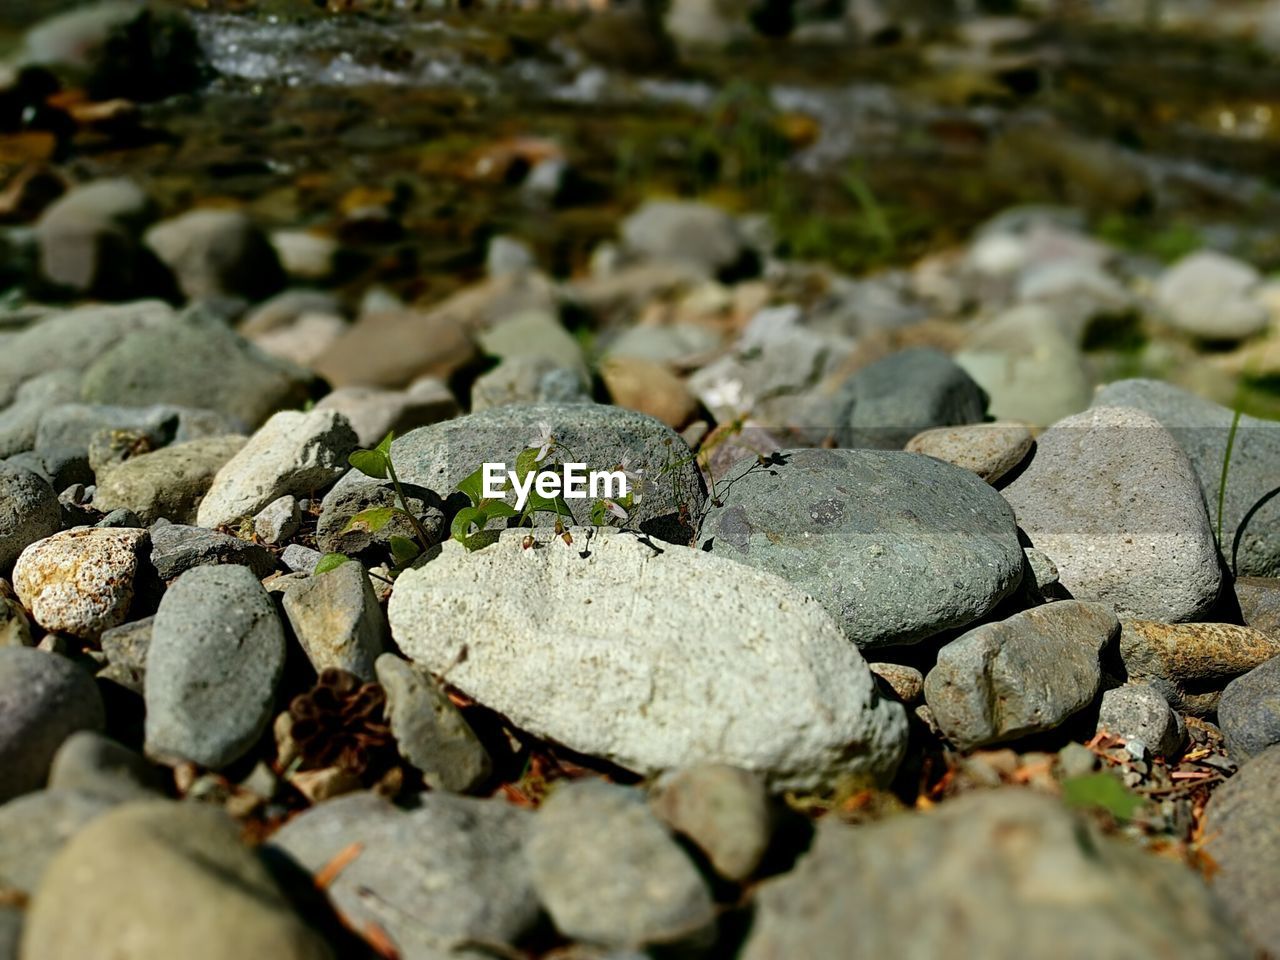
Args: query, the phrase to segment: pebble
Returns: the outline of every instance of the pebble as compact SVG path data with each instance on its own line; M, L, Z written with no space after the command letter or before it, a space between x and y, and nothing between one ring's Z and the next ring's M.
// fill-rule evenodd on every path
M427 786L434 790L466 793L480 786L490 777L493 767L489 754L461 713L430 674L393 654L380 655L375 663L377 679L385 691L387 716L401 756L420 771Z
M145 526L161 518L180 524L194 523L196 516L196 507L209 489L216 474L245 444L245 438L237 436L218 436L191 440L133 457L98 473L93 499L95 509L106 512L125 507L132 510Z
M906 443L905 450L930 456L974 472L987 483L994 484L1023 462L1034 445L1034 438L1029 428L1024 424L1003 422L953 427L938 427L918 434Z
M51 485L43 478L32 471L6 463L0 463L0 572L9 570L21 552L33 543L55 534L61 527L61 513L57 496Z
M29 647L33 645L29 622L24 607L17 599L8 581L0 578L0 647Z
M721 505L709 512L699 536L700 549L779 575L818 599L857 645L865 649L913 643L947 629L966 625L988 613L1018 587L1025 562L1012 513L998 493L970 472L921 455L887 451L802 449L782 451L763 467L752 457L731 468L717 498Z
M1280 653L1227 684L1223 690L1217 708L1217 717L1231 756L1241 762L1280 742Z
M1228 682L1280 654L1280 640L1247 627L1221 623L1172 624L1125 618L1120 639L1120 654L1129 678L1144 680L1162 693L1175 710L1197 716L1210 716L1217 707L1220 694Z
M36 375L17 387L11 404L0 412L0 458L31 450L35 445L38 425L45 412L54 406L75 401L79 396L79 377L74 371L59 369Z
M1280 638L1280 578L1239 577L1234 583L1235 593L1245 625Z
M240 565L200 566L180 576L165 592L153 623L145 675L146 751L151 757L186 760L214 769L233 763L251 749L271 720L275 694L285 661L285 637L273 604L253 573Z
M485 354L503 361L518 357L549 360L557 367L569 370L577 374L582 385L589 383L588 372L581 345L562 324L554 312L534 309L521 311L501 319L491 327L478 334L478 341Z
M873 674L880 678L888 686L894 697L907 706L915 706L923 700L924 690L924 676L920 670L910 666L886 662L872 662L868 665Z
M299 529L301 524L301 514L298 499L290 494L277 498L257 513L254 519L254 533L257 538L267 544L279 545L291 538Z
M724 765L703 765L678 770L659 778L651 790L650 805L655 814L673 831L691 842L720 876L735 883L745 883L758 869L772 841L775 819L766 787L760 778L747 771Z
M179 524L158 523L151 528L151 562L159 577L166 582L171 581L187 571L202 566L220 564L236 564L249 568L259 579L267 576L275 567L274 557L264 547L236 537L199 527Z
M1253 267L1236 259L1212 250L1200 250L1189 254L1167 268L1157 281L1154 291L1155 302L1162 315L1174 328L1197 338L1214 341L1245 339L1264 330L1268 322L1268 312L1261 298L1257 296L1263 278Z
M150 644L153 617L146 617L106 631L101 636L100 645L108 665L96 675L101 680L108 680L139 695L143 695L146 659Z
M110 450L114 463L123 460L122 453L134 456L133 444L142 439L153 449L197 439L240 433L242 425L237 419L214 411L167 404L140 406L122 406L106 404L65 403L50 407L40 419L35 444L37 451L73 450L85 455L98 443L91 466L96 471L102 463L103 446Z
M392 635L403 652L430 672L448 675L450 684L525 730L645 775L697 763L727 763L757 772L777 788L815 788L845 778L874 780L891 776L905 747L906 721L902 706L879 698L862 658L815 601L774 576L701 551L674 548L658 551L630 534L573 528L573 546L544 535L540 545L524 549L525 530L510 530L494 545L472 554L451 540L431 563L400 575L388 609ZM537 646L538 657L526 656L530 643ZM767 699L753 692L768 686Z
M145 192L132 180L120 178L95 181L73 188L44 210L35 226L42 275L51 284L72 294L108 300L116 300L147 292L158 284L162 271L152 270L140 243L141 232L154 215L154 205Z
M418 427L450 419L460 413L457 399L442 381L428 377L417 381L405 390L389 390L372 387L350 386L340 388L327 395L316 404L315 409L336 411L346 418L355 432L360 448L374 448L390 431L399 435Z
M613 403L620 407L636 411L659 420L668 426L677 429L687 424L696 417L700 405L682 379L661 363L636 357L612 356L601 361L599 369L600 376Z
M163 781L157 770L140 755L112 739L92 730L83 730L73 734L65 740L54 756L49 772L48 787L50 791L76 792L113 803L158 796L164 792Z
M413 524L399 512L380 530L370 531L364 523L351 524L352 518L365 510L376 507L394 507L400 505L392 482L375 480L352 470L327 493L321 502L321 510L316 529L316 543L325 552L338 552L353 556L380 550L385 558L392 536L401 536L417 541L417 535ZM409 509L417 518L430 546L448 536L444 502L436 492L402 479L402 486Z
M290 571L309 575L313 573L322 556L320 552L300 544L289 544L281 554L281 561Z
M621 224L619 232L624 248L635 256L656 260L669 260L704 271L708 275L713 276L739 268L750 255L738 225L730 215L711 205L684 201L650 200L628 216Z
M290 587L283 595L283 606L289 622L303 650L317 674L328 668L339 668L366 680L373 680L375 662L385 647L385 620L367 574L360 563L351 561Z
M284 281L284 274L274 248L263 232L243 212L223 209L197 209L157 223L145 232L144 242L172 272L183 295L191 301L227 296L259 301L276 292Z
M123 624L134 597L140 557L149 546L147 530L133 528L79 528L54 534L27 547L14 565L13 583L15 591L36 622L46 630L94 640L105 630Z
M552 359L545 357L518 356L506 359L490 370L476 378L471 389L471 411L476 413L498 407L529 404L565 403L588 403L593 402L577 372L563 368Z
M283 411L272 416L218 472L197 511L198 524L210 528L232 523L240 518L253 515L284 495L307 496L327 488L347 471L347 456L358 447L355 433L342 415L333 411Z
M1155 687L1144 683L1132 683L1103 692L1101 700L1097 731L1106 731L1129 741L1140 741L1158 756L1173 757L1179 753L1186 739L1185 725L1162 694Z
M157 800L124 804L97 818L73 836L49 865L29 907L23 941L24 955L50 960L75 960L100 954L103 944L120 944L122 928L128 931L128 956L133 960L160 960L179 956L193 960L242 960L247 957L271 957L280 960L330 960L332 951L298 916L254 852L240 841L238 824L220 810L205 804Z
M104 709L101 697L91 675L79 666L61 655L23 647L0 648L0 769L5 773L0 779L0 803L42 787L55 754L64 741L78 730L100 730L104 724Z
M641 948L649 945L689 943L707 945L714 936L715 914L709 890L696 867L649 808L640 790L596 781L563 784L548 797L536 815L526 849L533 885L559 931L568 937L606 946Z
M1138 410L1118 407L1097 407L1059 422L1039 437L1032 462L1001 492L1017 514L1018 525L1036 548L1047 554L1058 568L1061 585L1075 598L1111 603L1120 614L1175 622L1203 617L1216 601L1222 580L1214 536L1194 471L1172 436L1154 418Z
M1101 683L1100 657L1121 629L1113 610L1102 604L1065 600L1030 609L1000 622L981 625L942 647L936 663L925 678L925 699L938 725L952 743L962 750L1003 742L1054 729L1095 700Z

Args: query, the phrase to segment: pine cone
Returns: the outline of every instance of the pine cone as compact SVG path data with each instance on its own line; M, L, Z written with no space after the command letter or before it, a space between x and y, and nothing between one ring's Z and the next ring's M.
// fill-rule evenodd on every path
M338 766L365 780L368 775L375 779L396 763L397 756L388 721L385 716L385 696L380 684L361 681L357 676L337 668L323 670L312 690L293 698L289 708L293 723L291 733L306 768Z

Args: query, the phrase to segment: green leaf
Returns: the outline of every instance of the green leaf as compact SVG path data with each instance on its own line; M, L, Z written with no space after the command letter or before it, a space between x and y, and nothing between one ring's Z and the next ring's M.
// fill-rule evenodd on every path
M374 449L377 452L381 453L386 459L390 459L392 445L395 435L394 431L389 431L383 439L378 444Z
M592 504L591 513L591 523L595 526L602 526L606 525L606 507L602 501L597 500Z
M475 534L461 539L463 546L471 553L497 542L500 535L500 531L494 530L481 530Z
M370 533L377 533L382 529L394 518L396 514L402 512L398 508L389 506L369 508L351 517L343 529L343 533L362 525Z
M509 504L502 500L491 499L482 501L477 508L485 518L486 521L499 518L507 518L517 516L518 512Z
M1063 780L1062 785L1063 799L1068 805L1079 808L1102 808L1119 820L1128 821L1144 805L1145 800L1132 792L1116 777L1106 772L1099 772Z
M530 514L538 512L552 512L568 517L573 517L567 503L561 495L551 498L540 495L535 490L531 489L525 504L525 513Z
M384 479L388 478L387 455L379 449L373 450L357 450L348 457L349 464L364 475L377 479Z
M313 572L316 576L330 571L347 562L351 562L352 558L344 554L336 552L330 552L323 555L318 562Z
M419 545L414 541L406 537L398 535L394 535L389 538L392 555L397 566L402 567L407 566L417 558L421 551Z
M478 506L483 499L483 467L480 467L457 484L456 489L466 495L473 506Z
M451 537L463 543L470 534L471 528L474 524L482 529L487 519L478 507L468 507L460 510L455 516L451 525Z
M537 460L538 449L534 448L526 448L516 457L515 470L518 479L522 482L529 473L537 470L539 461Z

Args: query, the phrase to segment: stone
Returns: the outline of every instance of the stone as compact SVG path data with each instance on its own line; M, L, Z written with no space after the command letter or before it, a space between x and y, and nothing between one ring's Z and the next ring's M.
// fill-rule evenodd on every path
M243 566L202 566L184 573L165 591L153 623L145 675L146 749L150 757L187 760L216 770L244 756L268 727L285 657L285 636L273 604L255 576Z
M76 401L79 396L79 375L73 370L59 369L36 375L16 388L12 403L0 413L0 458L31 450L35 445L38 425L46 410L55 405Z
M719 498L721 506L709 512L699 536L699 548L782 576L823 603L851 640L864 649L913 643L944 630L965 625L985 615L1019 586L1024 562L1012 513L998 494L971 472L921 455L887 451L799 449L780 452L762 466L754 457L731 468Z
M28 896L34 894L50 862L65 843L81 829L114 806L113 800L73 790L52 788L25 794L0 806L0 889L19 892Z
M356 675L366 681L374 678L374 663L385 648L385 621L368 576L360 562L350 561L291 587L284 593L283 606L293 631L316 672L335 667Z
M533 931L542 916L523 854L533 814L499 800L481 800L434 792L421 795L416 809L405 812L368 793L356 793L323 803L292 819L271 838L269 850L315 876L353 843L361 850L325 887L330 902L344 923L353 930L381 929L404 960L439 960L444 957L478 955L478 943L496 951L519 942Z
M900 450L912 437L923 429L981 422L986 416L987 395L969 375L942 352L933 348L919 347L896 352L856 372L841 387L836 399L834 428L839 446Z
M1259 955L1273 954L1280 950L1280 914L1273 908L1280 891L1280 836L1275 815L1275 799L1280 793L1280 747L1272 746L1243 765L1238 773L1215 791L1205 809L1203 852L1213 865L1211 880L1213 888L1232 921Z
M218 472L196 513L200 526L217 527L257 513L273 501L285 495L307 497L327 488L348 470L347 456L357 448L357 437L344 417L335 411L314 411L309 412L283 411L272 416Z
M356 434L359 446L366 449L374 448L390 431L400 435L417 427L450 419L460 412L457 400L445 384L435 378L423 378L404 390L388 390L371 387L348 386L337 389L320 400L315 406L315 410L333 410L345 417Z
M981 625L942 647L935 665L925 677L925 698L936 722L950 741L963 750L1015 740L1028 735L1053 730L1094 701L1101 684L1100 655L1114 642L1121 626L1113 611L1102 604L1065 600L1026 610L1000 622Z
M590 381L581 346L553 312L539 310L526 310L502 319L488 329L477 334L478 343L485 354L503 360L519 357L546 359L558 367L568 369L576 373L584 385Z
M718 353L723 344L722 337L716 330L694 323L674 323L661 326L640 325L620 330L615 338L609 342L604 354L605 358L631 357L666 364L683 365L696 358L701 358Z
M140 440L153 449L203 438L218 438L243 432L242 424L234 418L209 410L163 404L139 407L73 403L53 406L41 417L35 444L37 450L64 449L88 452L94 447L93 468L118 464L126 458L120 456L122 446L129 457L140 455L134 448Z
M106 512L123 508L133 511L145 526L163 518L182 525L194 523L199 503L209 489L216 474L245 444L245 438L238 436L218 436L191 440L130 458L99 472L93 498L94 509Z
M286 290L250 308L240 320L236 329L244 336L251 339L274 330L288 327L307 314L343 316L342 305L336 297L327 292L304 288Z
M0 463L0 572L9 570L22 551L32 544L52 535L61 529L61 513L56 493L46 480L32 471L7 463Z
M250 301L259 301L273 294L284 284L284 273L274 248L263 232L242 211L217 209L197 209L155 224L145 233L144 242L172 272L182 293L191 301L226 296L241 297Z
M792 872L764 882L755 893L755 920L739 955L744 960L811 960L846 955L851 943L864 956L1008 958L1092 956L1244 959L1251 955L1201 880L1184 865L1154 856L1122 838L1107 836L1063 807L1059 800L1019 787L975 792L950 800L928 814L910 813L852 827L829 817L819 822L814 843Z
M528 244L518 238L498 233L490 239L486 251L486 272L490 277L520 272L536 268L536 259L533 251Z
M1239 605L1244 623L1248 626L1280 638L1280 578L1240 577L1234 581L1235 594Z
M281 560L287 568L297 574L311 575L314 571L323 555L319 551L306 547L301 544L291 544L281 553Z
M629 253L648 259L677 261L714 276L743 269L745 261L750 259L750 252L734 219L722 210L706 204L685 201L649 200L628 216L621 224L620 234L623 245Z
M65 740L54 756L49 772L48 787L50 791L62 791L100 798L111 803L163 795L164 784L157 771L140 755L117 742L95 731L83 730L73 734Z
M380 549L386 557L392 536L401 536L417 541L417 532L407 517L397 512L385 526L373 531L363 522L351 523L356 515L372 508L400 506L397 495L392 482L374 480L352 470L327 493L322 501L316 531L316 543L325 552L340 552L351 556L372 554ZM448 537L444 500L434 492L416 484L405 482L402 477L402 486L409 509L415 516L430 546Z
M526 851L534 887L559 931L568 937L607 946L642 948L648 945L709 942L714 936L715 913L710 893L696 867L650 810L640 790L598 781L561 784L544 802L534 820Z
M133 600L140 556L149 547L147 530L134 528L78 528L55 534L28 547L19 557L14 567L14 590L35 619L46 631L63 633L93 641L105 630L124 623Z
M348 321L341 316L328 313L307 313L300 316L289 325L250 337L251 342L266 353L276 358L307 368L318 359L331 344L347 331Z
M1034 445L1033 435L1027 425L1010 422L996 422L955 427L940 427L924 431L909 440L905 446L905 451L928 455L971 471L990 484L994 484L1023 462Z
M23 942L24 955L59 960L99 955L104 944L126 945L131 960L151 960L179 956L197 960L230 960L248 957L273 957L282 960L328 960L334 954L296 914L265 866L240 840L238 825L220 809L204 804L158 800L124 804L94 820L67 843L49 866L29 908Z
M1218 723L1224 734L1229 752L1238 761L1243 762L1280 742L1280 655L1276 655L1228 683L1222 692L1217 709Z
M1175 329L1204 340L1241 340L1263 331L1268 323L1268 310L1258 294L1262 281L1261 273L1248 264L1213 250L1200 250L1189 254L1167 268L1155 284L1154 299L1161 316Z
M221 318L207 311L196 309L187 311L178 322L130 333L105 352L85 371L81 398L90 403L136 406L170 404L211 409L255 428L277 410L300 406L307 400L313 378L308 372L264 353L226 327Z
M696 418L699 407L698 401L689 390L682 379L677 376L664 364L636 357L613 356L600 361L599 373L613 403L621 407L639 412L652 417L673 428L680 428Z
M1231 680L1280 655L1280 640L1247 627L1222 623L1171 624L1123 617L1119 651L1128 678L1145 681L1157 689L1175 710L1197 716L1208 716L1216 709L1222 688Z
M524 549L525 530L509 530L493 545L472 554L450 540L432 562L400 574L388 610L393 638L407 656L477 702L506 716L517 727L645 775L698 763L727 763L758 773L777 788L811 789L840 780L877 780L890 777L902 754L907 725L901 705L879 699L865 662L816 602L771 574L697 551L675 547L658 550L626 532L571 528L572 547L543 531L540 544ZM772 694L764 700L747 692L766 684Z
M1075 598L1111 603L1120 614L1176 622L1204 617L1217 599L1222 580L1213 533L1194 471L1172 436L1152 417L1134 408L1098 407L1060 421L1038 438L1036 452L1029 465L1001 492L1017 514L1018 524L1034 546L1049 555L1058 568L1061 585Z
M756 872L768 849L773 835L774 817L764 782L749 772L725 765L706 765L686 768L661 777L654 785L650 797L650 805L654 812L671 830L685 838L701 851L717 874L734 883L744 883Z
M922 703L924 695L924 676L920 670L910 666L886 662L872 662L868 665L874 675L884 682L893 696L905 705L912 706Z
M428 312L399 309L363 313L347 331L329 344L310 366L336 387L357 386L401 388L421 376L450 377L454 372L471 364L478 356L473 338L452 313L439 307Z
M257 578L264 578L275 568L275 561L271 553L263 547L243 539L203 528L179 524L159 523L151 528L151 563L162 581L171 581L187 571L197 567L220 564L236 564L249 568Z
M379 656L375 664L377 679L386 694L386 713L401 756L421 772L425 784L434 790L464 793L479 787L492 774L492 761L483 744L441 687L427 672L388 652Z
M144 694L144 684L146 657L149 650L153 617L146 617L106 631L100 637L100 646L108 665L96 675L102 680L108 680L139 695Z
M286 495L273 501L257 513L254 519L254 533L257 538L267 544L278 545L286 541L298 531L301 525L301 514L298 499L292 495Z
M91 675L79 666L61 655L23 647L0 647L0 768L6 772L0 780L0 803L43 787L54 755L65 740L78 730L100 730L104 723L104 709L101 697Z
M0 579L0 647L29 647L33 645L29 622L24 607L17 599L8 581Z
M560 366L551 357L517 356L506 359L490 370L476 378L471 390L471 411L475 413L497 407L512 405L578 402L593 402L578 373Z
M1174 757L1181 751L1186 735L1185 726L1161 693L1151 685L1143 683L1132 683L1103 692L1097 728L1099 732L1106 731L1129 741L1138 740L1159 756Z
M1274 495L1277 484L1274 465L1280 461L1280 423L1244 415L1238 424L1224 496L1221 553L1237 576L1280 577L1280 499ZM1212 514L1215 518L1226 444L1234 414L1230 409L1200 398L1173 385L1153 380L1134 379L1115 382L1100 389L1094 403L1139 408L1154 417L1173 435L1191 461L1206 503L1212 505Z

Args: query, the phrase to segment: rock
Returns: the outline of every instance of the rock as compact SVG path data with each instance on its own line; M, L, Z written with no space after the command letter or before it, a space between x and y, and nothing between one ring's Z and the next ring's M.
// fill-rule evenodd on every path
M146 748L149 756L187 760L216 769L231 763L249 751L270 722L276 687L284 668L285 638L273 604L253 574L242 566L201 566L182 575L165 592L153 623L145 676Z
M1123 615L1174 621L1193 620L1206 614L1216 600L1222 582L1216 546L1195 473L1172 436L1152 417L1132 408L1099 407L1061 421L1039 437L1036 452L1028 467L1002 491L1027 537L1056 563L1062 585L1073 597L1110 603Z
M8 581L0 579L0 647L29 647L34 646L25 609L17 599Z
M0 413L0 457L7 457L32 449L35 445L38 425L46 410L53 406L77 400L79 395L79 376L75 371L61 369L39 374L17 387L11 404Z
M36 225L36 237L40 251L40 267L43 278L56 287L77 295L109 299L122 299L137 294L162 292L160 277L162 272L153 268L140 244L140 234L156 213L149 196L135 183L127 178L97 181L73 188L45 209Z
M216 527L256 513L278 498L289 494L300 497L310 496L328 487L347 471L347 457L357 446L356 436L343 416L333 411L283 411L272 416L218 472L197 511L198 524L207 527Z
M330 667L340 668L365 680L374 679L374 663L385 648L385 624L382 612L367 575L360 563L352 561L291 587L284 595L283 604L287 617L309 661L318 673Z
M1280 917L1274 907L1280 888L1280 836L1275 815L1275 797L1280 794L1280 747L1270 747L1245 764L1239 772L1214 792L1205 810L1203 850L1213 864L1212 887L1233 922L1259 955L1273 954L1280 950Z
M342 256L342 249L337 239L309 230L278 230L271 233L270 241L280 265L289 278L306 281L325 281L333 276Z
M53 406L41 417L35 442L36 450L73 450L87 453L94 446L94 469L123 463L119 440L130 457L138 455L132 447L141 440L153 449L204 438L220 438L243 432L243 425L236 419L208 410L162 404L143 407L132 407L74 403Z
M240 838L237 824L221 810L202 804L158 800L124 804L98 818L74 836L51 863L29 909L23 943L24 956L61 960L97 955L105 944L127 945L130 960L152 960L180 956L196 960L229 960L253 956L297 960L325 960L333 955L323 941L295 915L266 868ZM72 913L64 909L69 902L77 906ZM122 928L128 931L127 942L121 939Z
M1222 552L1232 570L1239 576L1280 576L1280 499L1272 496L1276 486L1275 465L1280 459L1280 423L1242 415L1237 430L1224 497ZM1215 516L1227 438L1234 412L1166 383L1152 380L1124 380L1103 387L1095 399L1095 404L1122 405L1144 410L1169 430L1189 457L1206 503L1211 505Z
M25 794L0 806L0 888L28 895L34 894L49 863L64 844L82 828L110 809L114 801L74 790L52 788Z
M164 786L156 770L147 763L143 757L114 740L90 730L83 730L73 734L65 740L53 758L48 781L49 791L77 792L113 803L155 797L163 792Z
M435 792L421 795L418 808L406 813L367 793L358 793L316 806L289 821L270 841L273 851L285 855L309 873L317 874L353 842L361 845L360 852L325 888L335 911L352 930L376 928L384 932L404 960L431 960L451 956L480 956L480 943L495 949L517 943L531 932L541 916L523 854L532 814L502 801L470 799Z
M316 361L332 343L345 333L349 325L347 321L339 315L323 313L306 313L297 318L290 325L250 337L251 342L270 356L307 368Z
M307 399L313 377L302 369L270 357L228 329L218 317L196 308L185 313L179 322L128 334L117 344L103 353L85 372L82 388L82 399L91 403L143 406L165 403L211 409L255 427L278 409L301 406Z
M478 334L478 341L485 354L503 360L522 357L548 360L558 367L574 371L583 385L590 382L581 346L569 331L564 328L556 314L541 310L526 310L500 320L489 329Z
M355 432L361 448L373 448L391 431L398 435L418 427L449 419L459 414L458 402L446 385L433 378L424 378L403 391L396 391L354 386L339 388L326 396L316 404L315 410L333 410L345 417Z
M0 467L0 570L8 571L21 552L30 545L59 531L61 527L61 513L57 497L52 487L36 473L4 462Z
M1241 577L1235 580L1234 587L1244 623L1253 628L1280 638L1280 578Z
M773 834L773 815L764 782L749 772L722 765L706 765L676 771L659 779L650 798L651 809L670 829L686 838L697 847L720 876L737 883L744 883L756 872L768 848Z
M668 8L663 21L664 27L680 48L687 51L722 50L737 42L749 40L753 36L749 15L756 4L739 0L728 2L724 0L675 0Z
M286 495L273 501L257 513L254 519L254 531L257 538L268 544L279 545L294 535L301 526L301 513L297 497L291 495Z
M872 662L868 664L872 673L883 681L888 687L893 696L905 705L912 706L922 702L924 695L924 676L920 670L910 666L886 662Z
M828 817L819 822L815 841L794 871L760 885L755 900L755 920L740 955L745 960L810 960L845 955L852 942L864 956L995 958L1095 956L1120 957L1158 956L1188 960L1213 957L1243 960L1250 955L1199 878L1184 866L1150 854L1120 838L1107 836L1066 810L1059 801L1026 789L979 791L954 799L928 814L911 813L853 827Z
M144 241L173 274L183 294L190 300L210 299L223 296L240 297L252 301L262 300L274 293L284 284L284 273L274 248L263 232L241 211L218 209L198 209L155 224L145 234Z
M1095 700L1101 681L1100 656L1119 634L1119 623L1113 611L1102 604L1066 600L1026 610L1000 622L984 624L943 646L925 680L925 699L939 727L959 749L968 750L1054 729Z
M1120 653L1129 678L1143 680L1157 689L1175 710L1199 716L1209 715L1216 709L1220 692L1227 682L1280 655L1280 640L1246 627L1221 623L1171 624L1124 618L1120 641Z
M79 666L60 655L23 647L0 648L0 768L6 772L0 780L0 802L42 788L54 755L65 740L77 730L100 730L104 723L103 703L91 676Z
M559 931L569 937L612 947L630 947L687 942L707 944L714 936L715 913L709 890L693 863L652 813L638 790L597 781L566 783L552 792L537 813L526 850L534 887Z
M151 534L152 543L151 562L161 580L171 581L187 571L197 567L220 564L235 564L249 568L259 579L267 576L275 567L274 557L265 548L245 540L200 527L164 523L152 527Z
M511 357L475 379L471 392L471 409L473 413L509 405L585 402L593 402L578 373L561 367L552 359L545 357Z
M342 305L336 297L326 292L303 288L297 288L284 291L249 309L239 322L238 331L244 336L251 339L278 329L290 327L305 315L312 314L343 316Z
M1143 683L1133 683L1103 692L1097 728L1100 733L1104 730L1129 741L1138 740L1158 756L1173 757L1181 751L1186 735L1185 726L1160 692L1151 685Z
M696 418L699 405L682 380L664 364L636 357L614 356L602 361L599 368L600 375L613 403L621 407L639 412L652 417L673 428L680 428Z
M492 237L489 242L486 253L486 272L490 277L516 273L536 268L536 258L531 248L523 241L515 237L500 234Z
M110 681L141 696L144 691L145 663L150 642L153 617L147 617L104 632L100 639L100 645L108 665L98 673L97 678Z
M620 228L621 239L627 251L639 257L657 260L670 260L694 267L711 276L743 271L753 257L734 219L722 210L705 204L685 201L651 200L646 202L623 221Z
M610 341L605 352L605 359L630 357L664 364L684 364L695 358L700 358L717 353L722 348L722 337L716 330L694 323L674 323L662 326L635 326L619 331L617 337Z
M386 713L401 756L420 771L427 786L435 790L463 793L479 787L492 774L492 764L489 754L461 713L431 676L427 672L392 654L382 654L376 661L377 678L386 693Z
M534 548L523 549L524 530L510 530L494 545L472 554L452 540L432 562L400 575L388 609L392 634L401 650L429 672L448 675L450 684L527 731L644 774L699 763L729 763L758 773L778 788L810 789L839 780L888 778L902 755L906 726L902 706L878 699L863 659L815 602L772 575L693 550L672 547L659 552L630 534L574 528L572 548L546 534ZM773 693L763 700L746 692L766 683ZM530 658L523 653L535 642L540 655Z
M334 340L312 363L312 367L334 386L403 387L422 375L447 378L477 358L475 343L466 331L460 329L453 315L436 311L424 313L407 310L396 310L362 314L346 333Z
M308 575L312 575L322 556L320 552L299 544L291 544L281 553L281 559L285 566L291 571Z
M365 555L380 549L385 557L392 536L402 536L416 541L416 532L411 522L401 514L397 514L381 529L372 532L364 522L352 524L352 518L368 509L378 507L393 507L399 505L394 486L390 481L376 481L352 470L324 496L317 524L316 537L317 545L324 551L340 552L349 555ZM444 502L439 495L419 485L401 482L409 509L416 516L429 544L435 544L448 536Z
M1261 753L1268 748L1280 742L1280 654L1266 661L1227 684L1223 690L1217 708L1218 722L1226 739L1228 750L1234 758L1241 762Z
M913 643L946 629L963 626L985 615L1019 586L1024 560L1012 514L998 494L970 472L917 454L863 450L805 450L783 451L765 466L746 459L734 467L720 497L722 507L709 512L699 537L700 548L778 574L819 599L854 642L864 648Z
M14 589L35 620L46 630L94 640L105 630L123 623L133 600L140 555L148 546L147 530L132 528L112 529L78 528L56 534L33 544L23 551L14 567Z
M841 447L864 447L899 450L916 434L926 428L982 422L986 415L987 396L973 379L939 350L921 347L899 351L858 371L843 384L836 399L835 424L837 441Z
M1261 332L1268 324L1268 310L1258 294L1263 277L1252 266L1213 250L1199 250L1184 257L1166 269L1155 285L1154 296L1155 302L1165 320L1178 330L1204 340L1240 340Z
M245 438L238 436L219 436L192 440L130 458L99 473L93 499L95 509L105 512L125 508L132 510L145 526L161 518L181 524L194 523L198 504L210 487L216 474L245 444Z
M971 471L987 482L994 484L1024 461L1034 445L1034 438L1029 428L1023 424L1007 422L998 422L954 427L941 427L924 431L909 440L905 446L905 451L928 455Z

